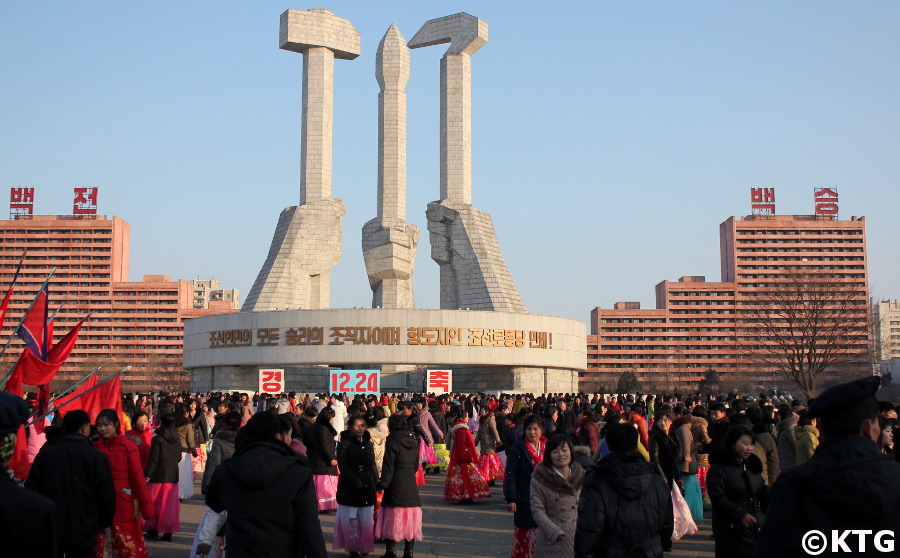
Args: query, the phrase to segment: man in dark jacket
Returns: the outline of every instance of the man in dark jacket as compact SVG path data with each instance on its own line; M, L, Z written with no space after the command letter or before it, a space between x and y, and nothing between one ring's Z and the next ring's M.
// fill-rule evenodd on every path
M58 441L45 444L36 457L26 483L26 487L48 497L56 503L56 523L59 535L59 550L67 556L86 557L94 546L98 529L103 529L110 526L114 517L116 497L109 461L101 451L92 446L87 437L90 432L90 416L82 410L68 411L63 420L64 433Z
M756 550L756 557L836 556L858 551L860 556L886 555L895 551L895 538L900 531L900 464L890 455L882 454L876 442L881 436L877 418L879 411L875 397L880 378L869 377L832 387L813 401L809 408L809 415L817 419L822 441L809 461L782 473L772 490L767 517ZM825 535L825 539L807 536L813 530ZM846 530L860 530L850 534Z
M725 403L717 402L709 405L709 419L708 432L711 442L704 446L702 453L710 453L724 450L724 440L731 425L726 410Z
M210 481L216 468L227 459L233 456L235 452L235 442L242 418L241 413L237 411L229 411L224 414L222 422L222 427L214 439L207 460L201 484L201 493L205 495Z
M317 513L316 495L311 471L286 443L290 438L290 429L284 432L277 415L270 413L256 413L247 423L241 433L235 455L217 467L207 488L206 505L217 513L228 510L228 517L226 537L229 555L252 558L326 558L328 554Z
M575 558L612 558L637 556L651 558L661 558L664 551L671 550L671 539L674 526L673 507L669 490L665 481L643 457L635 451L638 443L638 431L629 425L618 424L608 426L606 441L611 453L603 459L588 473L580 496L575 544Z
M55 505L52 500L34 492L21 489L5 472L15 451L18 429L30 416L28 405L22 398L7 392L0 392L0 473L0 514L0 546L4 555L15 556L27 556L35 558L57 558L57 543L55 519Z

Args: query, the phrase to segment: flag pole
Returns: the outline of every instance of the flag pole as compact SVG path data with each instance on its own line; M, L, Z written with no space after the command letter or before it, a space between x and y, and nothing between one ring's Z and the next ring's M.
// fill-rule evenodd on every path
M51 411L45 413L41 416L25 424L26 427L31 425L52 413L64 407L88 393L98 388L104 384L115 378L131 368L130 364L120 371L113 375L65 402Z

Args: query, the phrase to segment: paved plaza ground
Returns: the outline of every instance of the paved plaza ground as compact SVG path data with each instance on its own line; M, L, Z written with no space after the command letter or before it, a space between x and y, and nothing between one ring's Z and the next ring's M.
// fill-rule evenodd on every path
M511 513L507 512L500 486L493 487L493 498L477 500L474 505L462 506L443 502L443 485L445 476L441 474L427 476L427 485L420 488L423 510L423 523L424 539L416 544L416 556L422 558L492 558L509 556L511 550L513 525ZM171 542L148 541L151 558L184 558L188 555L196 528L204 509L204 499L199 493L199 485L195 490L197 495L181 504L182 533L175 535ZM710 522L707 518L700 526L700 532L675 543L673 551L665 556L704 557L714 557L714 546L710 534ZM337 558L344 554L332 550L331 541L334 519L333 514L320 516L330 557ZM380 557L384 550L383 545L377 545L372 558Z

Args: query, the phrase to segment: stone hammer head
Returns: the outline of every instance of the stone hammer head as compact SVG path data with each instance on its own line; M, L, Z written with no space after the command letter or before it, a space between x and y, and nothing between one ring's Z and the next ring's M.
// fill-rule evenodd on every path
M324 9L301 10L289 9L282 14L280 20L280 27L279 48L286 50L304 53L310 48L321 47L327 48L334 53L335 58L351 60L359 56L361 52L361 41L360 36L351 23L346 19L335 16L331 11Z
M408 47L412 49L447 43L451 43L446 53L451 55L462 54L472 55L488 42L488 26L486 22L466 13L460 13L427 21L409 42Z

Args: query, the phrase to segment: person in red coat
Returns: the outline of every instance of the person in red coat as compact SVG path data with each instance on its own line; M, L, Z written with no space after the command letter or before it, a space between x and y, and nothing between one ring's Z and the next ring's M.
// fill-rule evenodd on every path
M141 513L145 517L153 517L155 510L144 477L139 451L136 445L119 432L120 422L117 412L113 409L105 409L98 414L96 421L97 430L100 437L93 445L105 454L110 464L116 495L115 513L112 526L107 530L101 531L96 551L102 556L115 555L124 558L148 558L148 552L136 514L134 502L138 501Z
M455 418L451 427L452 439L450 451L450 462L448 467L444 490L444 500L448 502L471 503L474 498L484 498L491 497L491 493L486 481L479 471L477 464L479 460L473 437L467 426L469 418L468 412L464 408L460 408L459 413Z
M149 460L151 443L154 435L149 425L149 415L144 411L140 410L135 412L132 418L133 428L124 433L125 437L135 443L138 448L143 469L146 469Z

